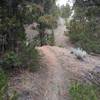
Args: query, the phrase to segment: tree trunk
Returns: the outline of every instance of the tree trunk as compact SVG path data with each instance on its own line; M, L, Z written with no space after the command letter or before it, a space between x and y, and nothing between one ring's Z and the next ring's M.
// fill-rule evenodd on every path
M44 44L43 40L44 36L44 33L42 32L40 32L40 42L41 44L39 45L43 46Z

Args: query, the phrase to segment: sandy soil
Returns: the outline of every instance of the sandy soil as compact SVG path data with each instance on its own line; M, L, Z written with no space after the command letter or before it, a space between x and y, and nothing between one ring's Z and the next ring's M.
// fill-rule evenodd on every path
M60 18L59 17L58 23L58 27L54 30L55 40L55 45L61 47L67 48L71 48L72 46L72 45L68 36L68 30L66 28L64 19Z

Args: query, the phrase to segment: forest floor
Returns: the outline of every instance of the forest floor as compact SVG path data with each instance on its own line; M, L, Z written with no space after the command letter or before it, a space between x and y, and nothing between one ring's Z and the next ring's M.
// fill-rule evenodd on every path
M60 17L58 24L59 24L57 28L54 32L55 34L55 42L56 46L49 46L37 47L37 49L42 57L41 61L43 65L42 66L40 71L34 73L27 71L23 71L19 74L15 76L10 79L10 85L12 89L17 91L19 95L18 100L71 100L69 93L68 94L70 84L73 78L74 79L75 79L82 75L89 70L91 70L96 66L100 65L100 57L93 56L89 55L86 57L85 61L81 61L77 59L76 58L72 53L71 55L71 49L73 46L70 42L69 37L64 35L65 30L66 32L66 28L64 24L64 20L61 18Z

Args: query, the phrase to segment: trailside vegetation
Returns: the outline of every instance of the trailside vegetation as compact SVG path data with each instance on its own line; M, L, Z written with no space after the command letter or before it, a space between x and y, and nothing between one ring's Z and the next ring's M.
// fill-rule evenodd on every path
M91 53L91 52L100 54L100 16L99 11L100 13L100 6L99 8L100 1L98 0L76 0L74 5L73 7L74 13L73 20L71 20L70 25L70 34L69 34L71 39L74 44L76 44L77 47L80 47L84 49L89 53Z

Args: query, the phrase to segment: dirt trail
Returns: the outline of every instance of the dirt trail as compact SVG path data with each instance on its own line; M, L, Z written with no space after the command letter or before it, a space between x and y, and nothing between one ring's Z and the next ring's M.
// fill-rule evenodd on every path
M57 46L48 46L38 47L37 49L40 53L42 55L42 59L41 60L44 66L42 66L41 70L35 73L30 73L27 71L25 71L15 77L12 77L11 80L11 88L19 92L19 99L17 100L71 100L71 99L68 92L71 80L72 79L78 77L76 76L84 75L84 71L92 70L95 66L100 65L100 58L98 57L94 57L89 55L86 59L86 62L80 61L72 54L70 52L72 47L69 41L69 38L64 36L65 27L64 22L61 18L57 29L55 31L55 41ZM57 47L58 45L65 47L66 48Z
M65 21L65 20L60 17L58 21L58 27L54 30L55 40L55 45L61 47L68 48L72 47L72 44L71 44L68 36L66 36L68 31L66 28Z
M65 73L64 69L63 69L59 59L58 58L54 51L52 51L52 47L48 46L46 46L38 49L45 55L44 57L46 62L45 62L48 69L47 68L48 72L48 79L46 85L46 89L45 93L44 100L66 100L66 96L67 98L67 100L70 100L68 94L68 88L69 84L66 83L69 83L69 80L66 74Z

